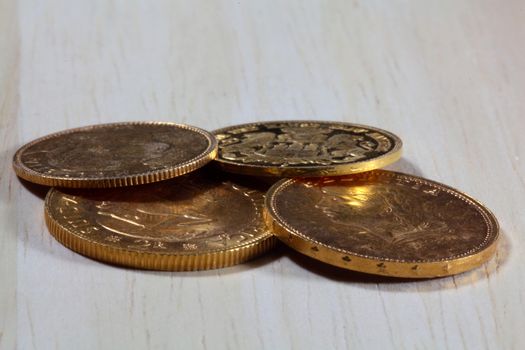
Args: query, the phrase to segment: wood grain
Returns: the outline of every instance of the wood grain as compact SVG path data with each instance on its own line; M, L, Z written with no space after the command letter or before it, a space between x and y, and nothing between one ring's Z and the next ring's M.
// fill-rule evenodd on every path
M17 234L19 230L17 210L20 187L14 174L11 170L11 162L12 156L18 142L18 119L19 97L18 91L19 75L19 59L20 55L19 38L16 7L12 7L12 3L0 1L0 33L4 33L0 37L0 223L1 227L0 232L0 349L11 349L16 342L17 324Z
M520 1L329 1L54 1L0 0L0 210L0 349L105 349L128 348L279 349L357 348L376 349L522 349L525 345L525 253L525 162L525 118L524 3ZM283 248L243 266L198 273L168 273L136 271L108 266L75 254L54 241L44 226L42 197L46 190L17 181L9 165L15 149L34 138L62 129L102 122L134 120L161 120L187 123L208 129L257 120L310 118L363 123L384 128L401 136L405 144L404 158L391 168L417 174L457 187L484 202L499 218L503 236L496 258L477 270L454 277L414 282L384 279L335 270Z

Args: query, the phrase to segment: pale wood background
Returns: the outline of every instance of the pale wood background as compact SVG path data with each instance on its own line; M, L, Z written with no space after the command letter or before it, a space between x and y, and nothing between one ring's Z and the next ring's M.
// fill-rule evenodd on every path
M385 1L28 1L0 0L0 348L5 349L260 349L387 349L523 349L525 345L525 140L525 3L521 1ZM504 236L496 258L477 270L450 278L413 282L372 278L324 267L283 248L266 257L238 267L198 273L164 273L115 268L76 255L53 240L44 226L42 188L24 187L11 170L11 156L18 147L31 139L62 129L101 122L135 120L159 120L183 122L210 129L241 122L288 118L344 120L378 126L397 133L405 140L405 158L393 168L444 182L477 197L496 213Z

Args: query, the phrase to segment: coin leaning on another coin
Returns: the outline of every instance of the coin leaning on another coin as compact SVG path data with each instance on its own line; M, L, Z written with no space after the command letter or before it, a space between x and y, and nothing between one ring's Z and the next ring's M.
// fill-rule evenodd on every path
M479 266L493 256L496 249L499 227L494 215L476 200L448 186L415 176L387 171L377 170L367 173L331 178L282 180L274 185L266 195L265 218L274 233L286 244L296 250L313 258L339 267L367 273L399 277L415 278L447 276L466 271Z
M77 188L102 188L128 186L150 183L168 179L188 173L201 167L216 157L217 151L217 140L208 132L192 126L165 122L127 122L89 126L63 131L40 138L21 147L15 154L13 160L13 167L18 176L32 182L44 185Z

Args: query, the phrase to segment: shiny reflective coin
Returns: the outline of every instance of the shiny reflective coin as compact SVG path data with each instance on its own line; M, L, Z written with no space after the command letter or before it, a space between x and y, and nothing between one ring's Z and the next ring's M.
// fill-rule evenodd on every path
M498 224L492 213L474 199L445 185L410 175L379 170L351 176L328 178L283 180L273 186L266 196L266 219L276 235L289 246L311 257L336 266L367 273L401 277L435 277L455 274L475 268L489 259L495 252L498 235Z
M14 169L18 176L35 183L51 186L82 188L115 187L126 186L155 182L179 176L201 167L216 157L217 143L213 135L203 130L191 126L162 122L131 122L127 123L104 124L68 130L43 137L25 145L16 152L13 161Z
M394 162L401 157L402 142L397 136L389 132L368 126L336 122L308 121L278 121L276 122L263 122L233 126L213 131L219 142L219 155L216 160L223 170L231 172L252 175L281 176L286 177L331 176L362 172L380 168Z
M207 175L200 171L176 179L127 189L92 190L66 189L51 189L46 198L45 207L46 222L51 233L65 246L83 255L109 263L145 269L184 271L226 267L246 261L268 250L276 243L276 239L267 229L262 218L262 213L264 193L262 189L239 181L222 179L216 174Z

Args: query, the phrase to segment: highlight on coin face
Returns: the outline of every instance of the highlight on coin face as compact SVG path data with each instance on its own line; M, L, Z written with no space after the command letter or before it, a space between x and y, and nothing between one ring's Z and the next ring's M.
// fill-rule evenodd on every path
M144 239L159 239L170 242L185 241L208 236L219 230L226 231L225 223L211 217L206 209L206 203L210 203L215 200L210 192L199 192L198 189L187 189L188 183L183 186L179 186L177 190L188 193L198 193L194 197L178 200L170 200L160 195L153 194L145 199L144 193L138 192L131 196L127 196L126 200L117 202L111 201L103 201L96 206L97 210L96 222L102 227L112 232L127 236Z
M348 234L366 234L378 239L380 245L402 245L406 248L420 249L424 240L435 239L436 243L453 230L439 214L439 203L430 198L425 201L424 196L420 196L400 186L392 188L377 184L361 185L357 184L354 186L325 186L320 189L322 195L315 206L323 212L335 225L343 225ZM463 230L458 231L457 239L462 239L470 242L479 230L483 230L484 225L471 230L467 227ZM469 213L475 215L474 212L463 211L455 220L468 220ZM372 246L367 254L372 254L381 248ZM483 220L476 221L483 225ZM365 220L367 225L362 225Z
M251 186L234 179L227 179L219 174L203 170L174 179L127 189L100 189L96 190L76 189L52 189L46 198L46 221L52 234L64 245L82 254L109 262L129 266L151 269L174 270L197 270L229 266L248 260L273 247L275 239L265 226L262 215L264 193L255 185Z
M489 211L474 200L455 190L431 181L403 174L379 170L373 172L349 176L312 179L298 179L284 180L273 186L267 195L266 206L278 236L287 244L302 252L338 266L365 272L407 277L425 276L430 277L457 273L476 266L490 257L494 252L498 234L498 223ZM323 253L313 253L308 247L318 244L324 247ZM332 257L343 253L344 261ZM463 262L470 259L473 265ZM321 248L317 246L313 251L317 252ZM353 259L362 263L350 263ZM391 266L390 270L385 270L385 266ZM376 268L379 263L382 270Z

